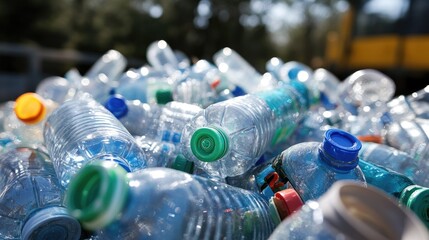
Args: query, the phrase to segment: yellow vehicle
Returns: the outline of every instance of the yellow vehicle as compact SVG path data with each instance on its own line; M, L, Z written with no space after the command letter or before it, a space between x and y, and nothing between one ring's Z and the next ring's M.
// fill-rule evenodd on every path
M325 59L326 67L338 74L347 74L358 69L369 68L379 69L392 77L396 81L397 90L406 89L418 90L429 84L429 0L349 0L350 7L342 19L339 32L328 34Z

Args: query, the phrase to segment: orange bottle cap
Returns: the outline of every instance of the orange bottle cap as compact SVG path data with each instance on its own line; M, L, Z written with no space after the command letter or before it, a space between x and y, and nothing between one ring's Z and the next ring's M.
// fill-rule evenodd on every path
M43 120L46 114L46 108L41 97L35 93L24 93L15 100L15 108L14 110L17 118L27 124L35 124Z
M383 139L382 136L378 135L361 135L356 137L358 138L358 139L363 142L370 142L379 143L379 144L383 143Z

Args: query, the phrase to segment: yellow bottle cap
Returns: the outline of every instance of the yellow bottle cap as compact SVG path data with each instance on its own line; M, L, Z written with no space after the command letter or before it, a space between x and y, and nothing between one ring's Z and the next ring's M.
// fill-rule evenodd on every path
M15 108L14 110L17 118L27 124L35 124L43 120L46 114L46 108L41 97L35 93L24 93L15 100Z

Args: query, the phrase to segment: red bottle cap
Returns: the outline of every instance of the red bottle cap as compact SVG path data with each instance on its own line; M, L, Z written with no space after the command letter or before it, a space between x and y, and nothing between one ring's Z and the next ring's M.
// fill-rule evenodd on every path
M273 199L281 220L285 219L286 217L299 210L304 204L297 192L293 189L287 189L276 192Z

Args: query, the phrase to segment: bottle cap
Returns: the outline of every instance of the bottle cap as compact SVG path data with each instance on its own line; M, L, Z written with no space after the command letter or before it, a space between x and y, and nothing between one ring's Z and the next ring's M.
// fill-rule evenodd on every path
M156 100L158 104L167 104L169 102L173 101L173 95L171 91L167 89L159 89L161 90L157 90L155 94Z
M400 197L399 202L404 205L411 209L422 222L429 228L429 188L422 187L417 185L412 185L405 188L402 192Z
M214 127L201 127L196 130L192 135L190 145L191 145L191 149L194 155L200 160L204 162L212 162L218 160L223 157L226 153L228 149L229 145L228 138L222 129Z
M194 170L194 164L192 161L188 161L182 154L178 154L174 161L171 168L188 173L192 174Z
M106 109L107 109L118 119L119 119L125 116L128 112L128 108L126 102L126 101L122 96L118 95L111 95L104 105Z
M335 167L342 168L345 170L352 169L356 167L358 163L358 155L359 151L362 147L361 143L356 137L349 133L338 129L330 129L325 132L325 137L322 145L324 152L328 154L333 159L330 163L335 165ZM343 165L344 163L348 163L348 165ZM339 163L338 167L335 163Z
M285 219L286 217L299 210L304 204L297 192L293 189L287 189L276 192L273 198L274 204L275 204L280 216L281 220Z
M46 112L46 108L43 102L43 100L38 94L34 93L24 93L17 98L15 102L15 108L14 110L17 118L27 124L35 124L39 122L45 118Z
M25 222L21 232L21 239L56 239L75 240L80 238L81 232L81 227L79 222L73 217L69 215L66 208L62 207L47 207L36 212Z
M96 230L104 227L113 221L117 216L125 203L128 189L125 170L114 162L106 161L98 161L84 166L75 176L70 183L66 195L66 202L71 215L78 219L87 230Z

